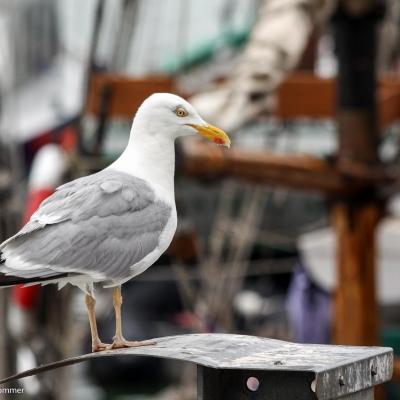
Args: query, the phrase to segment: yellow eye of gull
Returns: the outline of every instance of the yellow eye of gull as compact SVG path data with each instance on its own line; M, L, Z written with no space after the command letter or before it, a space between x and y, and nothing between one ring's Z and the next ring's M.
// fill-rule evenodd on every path
M179 117L185 117L189 114L188 113L183 107L177 107L175 110L176 115Z

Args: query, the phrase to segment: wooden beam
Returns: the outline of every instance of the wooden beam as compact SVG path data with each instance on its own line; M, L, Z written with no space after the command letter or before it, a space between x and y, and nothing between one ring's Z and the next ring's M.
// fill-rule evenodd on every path
M394 358L393 375L392 380L395 382L400 382L400 357L398 356Z
M109 102L107 105L107 117L117 117L127 119L132 119L138 108L145 98L156 92L174 92L174 82L172 78L167 76L150 76L142 78L134 78L122 75L104 73L106 74L95 74L91 79L86 108L86 113L98 115L101 109L101 104L104 91L109 91L110 95Z
M375 267L376 247L375 232L382 213L380 206L374 202L364 203L358 203L339 202L334 205L332 212L332 221L336 231L337 239L337 266L338 286L335 299L333 335L337 343L349 345L376 345L378 336L378 315L375 284Z
M277 93L277 106L275 112L277 117L284 120L300 118L332 119L335 114L335 98L336 94L335 83L334 79L325 79L317 77L313 73L298 72L289 76L279 87Z
M277 96L277 107L275 111L276 116L281 119L311 118L322 119L335 117L336 80L320 78L311 73L305 72L296 72L287 78L278 89ZM102 91L108 86L111 90L113 98L110 105L109 115L114 117L131 118L136 111L142 100L152 93L162 91L175 92L173 78L166 76L152 76L141 78L135 78L118 74L103 73L92 75L86 108L86 113L95 114L99 112L102 95ZM384 127L400 119L400 79L395 76L386 75L380 78L378 92L378 121L380 127Z
M223 176L236 178L251 182L306 191L313 191L336 196L346 196L356 192L363 187L357 178L358 183L350 177L344 177L334 166L323 160L315 157L303 155L292 155L237 149L224 150L213 145L195 140L184 146L183 157L181 165L183 172L193 176L210 177L219 177Z
M396 180L396 175L384 169L361 165L344 172L339 169L334 162L329 162L313 156L305 155L283 154L265 151L259 151L240 149L234 147L228 150L195 139L192 141L186 140L183 147L183 158L178 165L182 172L192 176L207 178L228 177L240 179L245 181L303 191L312 191L335 197L360 197L374 185L392 185Z
M386 75L379 80L378 101L378 125L381 129L395 122L400 120L400 79L395 76Z
M274 114L279 118L286 120L302 118L329 119L333 119L336 114L336 80L332 79L326 79L317 77L311 73L297 72L286 79L278 89L277 100L277 107ZM377 95L378 113L378 125L381 129L395 122L400 120L400 80L395 77L387 75L380 78Z

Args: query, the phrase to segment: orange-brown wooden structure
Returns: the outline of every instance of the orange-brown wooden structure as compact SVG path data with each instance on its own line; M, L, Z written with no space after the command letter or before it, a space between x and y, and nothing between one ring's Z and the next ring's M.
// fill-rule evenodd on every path
M117 75L109 73L103 74L96 74L91 77L85 113L97 115L101 112L102 104L102 98L105 92L109 92L109 98L107 108L107 113L114 118L122 118L131 119L144 99L155 92L172 92L174 85L173 78L166 76L150 76L134 79L124 75Z
M309 118L323 119L326 118L333 119L336 115L336 108L335 104L336 94L336 83L334 79L328 79L320 78L308 72L299 72L288 77L278 90L278 99L276 112L276 116L284 120L304 117ZM381 77L378 82L378 124L381 129L399 119L400 107L400 78L395 76L387 75Z

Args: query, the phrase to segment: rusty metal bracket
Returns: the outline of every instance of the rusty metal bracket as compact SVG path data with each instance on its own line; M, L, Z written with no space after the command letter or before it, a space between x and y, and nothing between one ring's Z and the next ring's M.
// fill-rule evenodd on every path
M349 400L373 400L373 387L390 379L393 368L393 352L391 348L298 344L250 336L227 334L191 334L186 335L166 337L155 339L155 345L93 353L70 358L38 367L0 380L2 384L50 370L98 358L104 358L116 356L147 356L172 359L191 362L198 365L198 400L220 400L228 398L232 400L261 399L309 400L316 399L325 400L339 398Z

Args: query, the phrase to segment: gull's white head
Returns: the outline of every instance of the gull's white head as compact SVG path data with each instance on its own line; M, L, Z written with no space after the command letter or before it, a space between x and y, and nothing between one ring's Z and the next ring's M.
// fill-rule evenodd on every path
M181 136L189 136L197 133L218 144L228 147L230 146L230 140L226 133L219 129L205 122L191 105L187 101L180 97L169 93L155 93L146 99L139 108L134 119L131 133L135 136L138 132L162 139L169 138L173 140Z

